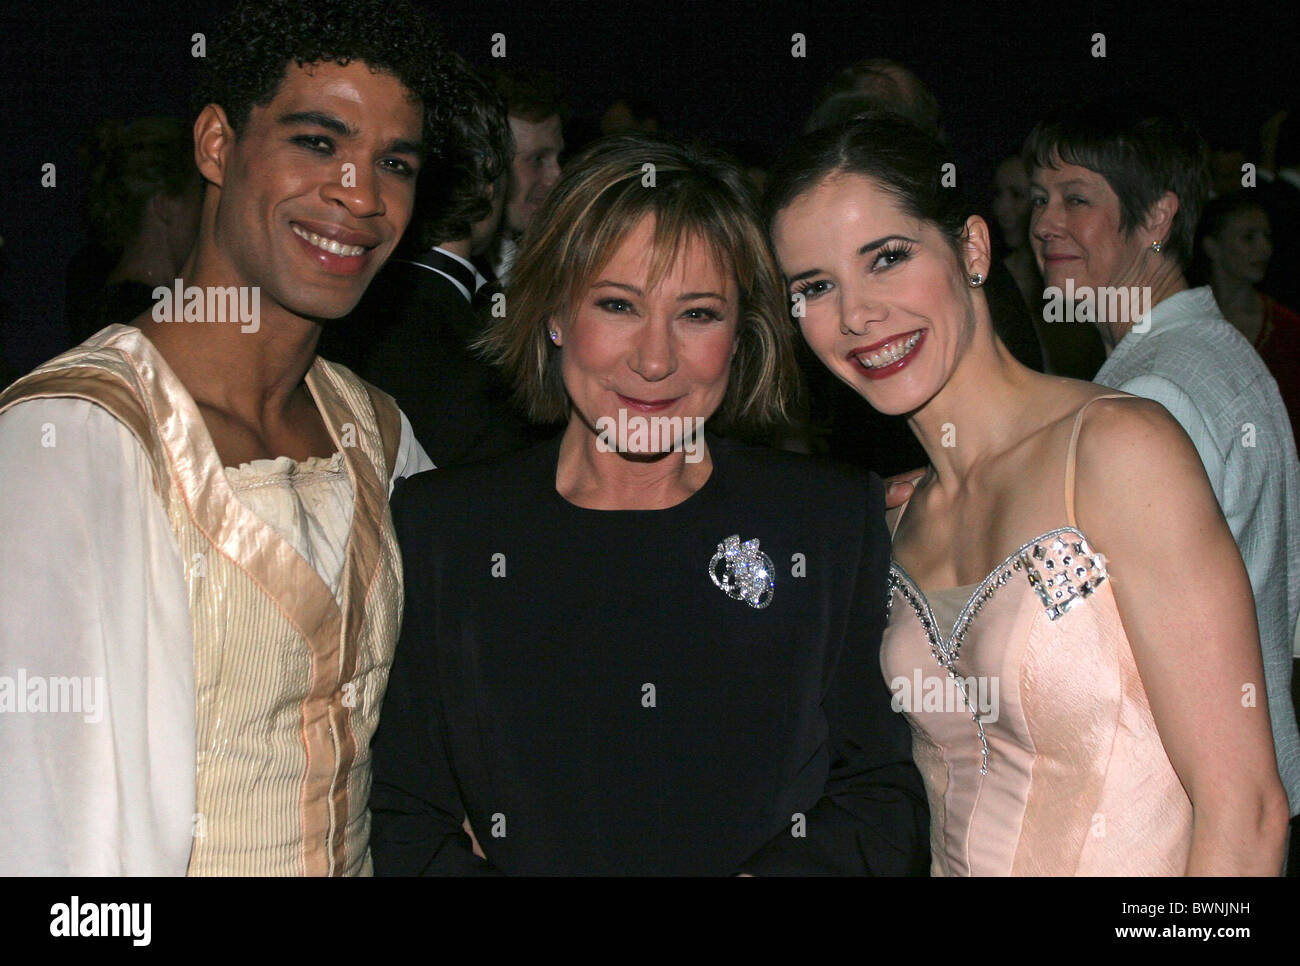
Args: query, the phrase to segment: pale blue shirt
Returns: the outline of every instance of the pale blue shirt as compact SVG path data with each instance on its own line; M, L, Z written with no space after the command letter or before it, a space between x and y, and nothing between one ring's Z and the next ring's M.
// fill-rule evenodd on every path
M1300 736L1290 695L1293 650L1300 603L1300 463L1288 416L1275 382L1253 347L1223 316L1208 286L1183 291L1161 302L1121 340L1094 379L1095 383L1160 402L1188 433L1197 450L1246 565L1255 600L1265 671L1265 681L1279 770L1294 815L1300 812ZM1198 562L1185 561L1194 570Z

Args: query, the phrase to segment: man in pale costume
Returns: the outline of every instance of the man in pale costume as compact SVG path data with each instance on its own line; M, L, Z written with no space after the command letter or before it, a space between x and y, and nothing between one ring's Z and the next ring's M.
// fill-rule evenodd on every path
M387 504L393 480L432 466L391 398L314 354L321 327L347 315L400 239L411 214L417 170L442 133L453 87L446 54L432 27L405 0L330 0L312 5L266 1L236 9L209 53L195 131L195 159L206 184L199 238L182 272L183 304L166 298L130 326L113 325L10 386L0 401L0 874L339 875L369 872L369 742L378 718L401 613L401 567Z

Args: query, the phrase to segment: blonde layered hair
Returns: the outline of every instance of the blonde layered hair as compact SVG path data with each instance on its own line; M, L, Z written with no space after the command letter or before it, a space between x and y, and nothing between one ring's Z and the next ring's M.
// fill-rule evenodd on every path
M559 350L551 345L548 332L552 319L570 319L580 300L627 235L649 215L655 225L649 284L654 286L667 274L684 241L697 237L737 280L740 296L737 347L731 362L727 390L714 418L719 429L757 430L791 422L799 385L791 325L780 274L771 255L754 202L739 170L722 156L657 135L627 134L599 141L568 165L525 235L507 292L505 317L496 320L476 345L484 356L504 370L524 411L536 422L547 423L568 419L569 404L562 377Z

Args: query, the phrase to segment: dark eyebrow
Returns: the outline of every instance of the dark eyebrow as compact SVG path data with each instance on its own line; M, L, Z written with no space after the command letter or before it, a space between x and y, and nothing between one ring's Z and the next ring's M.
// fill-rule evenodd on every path
M895 239L904 241L914 244L919 244L917 240L906 236L894 234L882 237L867 243L860 247L856 253L860 256L868 254L882 247L890 241ZM789 277L787 283L793 283L822 273L822 269L814 268Z
M278 118L278 124L285 126L314 126L323 128L342 137L355 137L358 133L341 119L333 115L317 111L303 111L284 114ZM392 140L386 147L384 153L408 154L417 158L423 158L425 154L425 147L423 143L400 138Z
M858 249L857 255L865 255L882 247L890 241L895 239L904 241L914 244L919 244L918 240L906 236L894 234L886 236L865 244Z
M384 153L401 154L407 154L418 158L423 159L425 155L425 145L421 142L415 142L404 139L396 139L389 143Z
M338 117L318 111L302 111L281 115L276 122L284 126L300 126L304 125L321 127L341 136L355 136L356 132Z

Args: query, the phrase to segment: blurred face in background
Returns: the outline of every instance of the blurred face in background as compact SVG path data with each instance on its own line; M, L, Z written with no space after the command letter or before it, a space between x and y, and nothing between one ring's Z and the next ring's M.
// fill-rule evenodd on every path
M1261 282L1267 270L1272 253L1271 235L1268 217L1263 209L1251 207L1228 216L1218 234L1203 239L1204 250L1217 274L1255 285Z
M1138 285L1145 279L1147 247L1139 231L1126 234L1121 230L1120 200L1103 175L1081 166L1059 162L1058 166L1036 168L1031 179L1031 242L1046 286L1064 287L1071 278L1075 288Z
M561 120L559 115L553 115L537 123L510 114L509 121L515 145L509 176L509 191L505 208L505 229L508 235L516 238L526 230L560 175L559 157L564 148Z
M195 242L199 228L202 210L202 184L196 169L195 176L181 191L174 195L159 194L150 202L154 209L154 217L158 218L164 228L168 258L176 275L180 272Z
M997 168L994 181L993 213L1008 249L1015 250L1027 244L1030 207L1029 192L1029 180L1021 160L1017 157L1011 157L1004 160Z
M610 105L602 116L600 126L602 136L606 136L633 131L656 132L659 128L658 121L652 117L638 117L626 101L618 100Z
M1212 192L1215 197L1228 194L1242 187L1243 165L1247 162L1245 152L1239 149L1219 149L1210 151L1209 158Z

